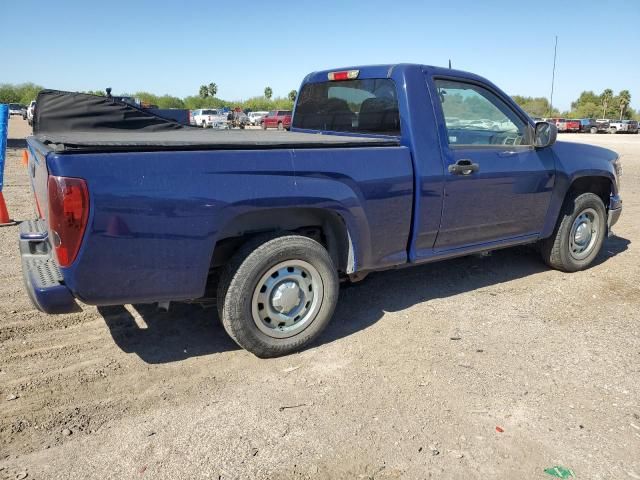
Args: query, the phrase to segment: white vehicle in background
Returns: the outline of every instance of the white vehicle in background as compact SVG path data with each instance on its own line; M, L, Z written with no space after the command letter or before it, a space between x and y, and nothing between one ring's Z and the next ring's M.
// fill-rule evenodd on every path
M258 126L260 125L263 118L263 117L267 115L269 113L266 111L258 111L254 112L249 112L248 115L249 121L251 125Z
M204 128L209 128L224 129L228 128L227 117L221 110L213 109L198 109L193 111L192 110L191 119L192 124Z
M28 122L28 123L31 127L33 124L33 120L35 111L36 101L32 100L27 108L27 113L26 118Z
M638 129L638 124L636 121L622 120L613 120L609 122L609 133L613 134L620 133L637 133Z
M9 106L9 115L10 117L14 115L22 115L22 112L23 106L17 103L10 103Z

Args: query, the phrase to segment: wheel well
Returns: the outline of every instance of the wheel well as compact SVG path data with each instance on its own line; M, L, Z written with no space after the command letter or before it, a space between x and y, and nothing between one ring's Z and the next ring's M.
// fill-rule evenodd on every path
M352 256L350 250L350 242L347 228L343 219L339 214L329 211L311 208L282 208L278 209L261 210L244 214L235 218L221 231L212 256L211 267L215 269L225 264L240 246L253 236L267 232L287 231L292 232L312 238L320 243L326 248L338 270L342 272L347 272L349 268L349 260Z
M607 209L609 205L609 199L611 192L611 182L608 178L600 176L587 176L578 178L572 183L567 194L578 194L590 192L599 196Z

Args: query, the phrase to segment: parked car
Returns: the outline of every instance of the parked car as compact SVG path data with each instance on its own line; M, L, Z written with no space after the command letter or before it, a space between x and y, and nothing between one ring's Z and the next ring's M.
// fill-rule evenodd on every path
M565 131L570 132L574 133L579 132L581 127L580 120L576 119L570 119L565 121Z
M17 115L22 115L23 105L22 105L15 103L10 103L9 106L9 114L10 116Z
M550 121L556 125L558 132L563 133L567 131L567 123L566 119L562 118L551 118Z
M195 126L199 126L205 128L223 129L228 128L228 123L226 114L216 109L197 109L192 112L191 116L191 120Z
M263 117L261 124L262 128L266 130L268 128L276 128L279 130L289 130L291 125L292 111L288 110L278 110L274 111L270 111L267 115Z
M31 126L33 125L33 121L36 105L36 101L32 100L27 108L27 120L29 125Z
M620 133L631 133L630 129L633 127L630 124L623 120L613 120L609 122L609 133L613 134ZM632 133L636 133L635 129ZM637 131L637 125L636 128Z
M595 119L581 119L580 122L580 129L579 131L583 133L594 133L592 134L598 133L598 128L597 123Z
M598 119L597 118L596 123L598 129L598 133L608 133L611 120L607 119Z
M456 70L420 65L401 64L360 67L349 71L318 71L307 76L297 97L291 132L271 135L252 130L237 134L193 130L139 111L127 116L120 107L117 120L105 126L104 118L113 112L110 103L96 103L94 97L46 90L39 94L35 135L28 137L29 184L34 188L38 219L21 222L19 236L25 286L35 306L46 313L64 313L77 309L76 299L95 305L184 301L217 304L218 316L234 342L261 357L280 356L300 349L319 336L331 319L338 297L340 279L362 280L369 272L426 263L514 245L536 243L547 265L569 273L590 267L623 209L619 189L621 164L615 151L584 144L556 142L557 128L546 121L535 124L507 94L480 76ZM487 117L477 112L492 112L495 129L473 129L463 124ZM460 96L470 101L449 102ZM445 122L455 116L455 126Z
M249 123L249 117L239 108L235 110L228 113L227 120L229 128L236 128L244 129Z
M623 120L623 123L627 125L627 127L626 132L635 134L639 132L638 122L635 120Z
M251 124L255 126L260 125L261 122L264 116L268 114L270 112L262 111L257 111L253 112L249 112L248 115L249 120Z

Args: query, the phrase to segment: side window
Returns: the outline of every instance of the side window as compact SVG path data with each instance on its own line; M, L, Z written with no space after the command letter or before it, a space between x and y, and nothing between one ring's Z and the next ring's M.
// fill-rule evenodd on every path
M531 132L528 124L524 121L503 101L489 90L474 84L436 78L435 83L444 116L450 147L474 145L496 146L531 145Z

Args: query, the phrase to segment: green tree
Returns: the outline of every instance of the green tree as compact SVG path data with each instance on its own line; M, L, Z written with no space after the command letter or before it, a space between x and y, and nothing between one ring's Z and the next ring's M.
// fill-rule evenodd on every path
M530 115L534 117L544 117L548 115L553 116L558 116L559 112L555 108L550 113L550 104L547 98L543 97L528 97L517 95L513 95L512 98L518 105Z
M295 90L291 90L288 95L289 100L291 100L291 102L295 102L295 101L297 97L297 91Z
M208 90L209 96L214 97L215 97L218 91L218 87L217 84L212 82L208 86Z
M622 90L619 94L618 96L620 108L620 120L622 120L626 110L628 107L630 103L631 99L631 95L629 91L627 90Z
M272 88L268 86L264 89L264 96L265 98L270 100L272 98L273 92Z
M201 85L199 89L199 96L202 98L207 98L209 95L209 91L207 86L205 85Z
M602 118L607 118L606 116L607 110L611 102L613 95L613 91L610 89L605 89L601 95L600 98L603 109L603 114Z

